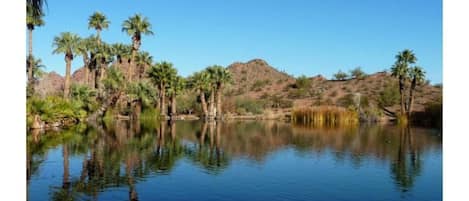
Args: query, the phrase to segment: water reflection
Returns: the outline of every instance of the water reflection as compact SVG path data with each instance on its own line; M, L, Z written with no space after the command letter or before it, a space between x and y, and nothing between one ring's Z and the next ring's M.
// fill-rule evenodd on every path
M262 165L271 152L292 148L300 155L314 154L320 155L328 151L334 152L334 159L338 162L351 161L356 168L360 168L366 159L373 158L390 164L390 176L400 191L406 192L411 190L423 167L421 157L422 153L441 149L441 136L428 130L415 128L400 128L388 126L368 126L330 129L299 126L274 121L270 122L160 122L150 125L143 125L138 122L119 121L111 125L81 125L67 130L42 133L35 131L28 134L27 141L27 175L28 187L33 176L40 174L39 169L51 149L61 147L63 172L61 185L51 186L51 200L80 200L87 199L98 200L101 193L112 188L127 187L129 200L139 200L139 192L138 183L162 175L169 175L180 160L186 160L210 175L218 175L228 168L235 159L243 158ZM79 175L70 176L70 157L78 157L81 161Z

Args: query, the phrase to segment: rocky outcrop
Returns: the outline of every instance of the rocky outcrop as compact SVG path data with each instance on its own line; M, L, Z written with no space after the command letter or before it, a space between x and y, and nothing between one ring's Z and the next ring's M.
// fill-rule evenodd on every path
M43 97L47 95L54 95L59 94L63 92L64 82L64 78L60 75L53 71L52 72L46 73L44 74L35 87L35 89L36 93Z

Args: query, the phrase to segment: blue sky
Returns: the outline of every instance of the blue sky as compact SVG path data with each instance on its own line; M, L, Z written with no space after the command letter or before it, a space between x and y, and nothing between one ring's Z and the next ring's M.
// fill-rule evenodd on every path
M397 52L407 48L414 50L418 59L417 63L427 71L427 77L434 83L440 83L442 79L442 0L306 0L185 0L164 0L67 1L49 0L45 18L46 25L34 30L34 54L42 59L47 71L55 71L63 75L65 70L64 55L52 55L52 43L53 37L64 31L74 32L84 37L94 34L95 30L89 30L87 25L88 17L95 11L103 12L111 22L109 29L102 32L102 40L111 43L118 42L131 43L130 37L121 31L122 22L130 16L139 13L149 18L155 35L143 37L141 49L150 52L156 61L171 61L183 77L213 64L228 65L236 61L245 62L255 58L265 59L270 65L295 76L303 74L310 76L321 74L329 78L340 69L347 71L359 65L367 73L389 69ZM75 57L72 66L72 71L83 65L81 57Z

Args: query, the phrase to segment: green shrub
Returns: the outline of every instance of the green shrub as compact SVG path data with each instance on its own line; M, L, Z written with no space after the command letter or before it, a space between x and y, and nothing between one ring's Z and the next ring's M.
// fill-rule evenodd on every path
M352 77L353 78L357 79L361 79L365 77L366 75L361 69L361 67L356 67L356 68L351 70L350 73Z
M236 107L236 112L240 114L245 114L249 113L254 114L262 114L264 109L264 102L262 101L251 99L244 99L238 98L235 103Z
M348 76L348 74L340 70L335 74L333 75L336 80L345 80Z
M309 89L311 85L311 80L304 75L302 75L297 78L296 78L295 82L293 86L295 87L293 88L302 89Z
M387 107L392 106L399 103L400 98L399 91L399 90L396 83L394 82L390 83L388 83L382 90L379 94L378 98L378 102L380 106Z
M77 120L85 118L87 113L83 108L83 103L78 100L67 100L61 97L55 96L49 96L43 99L35 97L28 98L27 103L27 115L30 122L33 115L39 115L42 121L48 123L52 123L66 118L77 119Z
M256 80L256 82L252 85L251 90L255 91L259 91L262 90L263 87L271 83L272 82L268 79L264 80Z

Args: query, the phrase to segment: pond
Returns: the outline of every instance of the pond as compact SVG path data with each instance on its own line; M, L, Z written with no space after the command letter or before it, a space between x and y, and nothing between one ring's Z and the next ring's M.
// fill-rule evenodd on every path
M340 128L314 128L276 121L240 121L218 122L184 121L143 124L139 122L118 121L110 125L80 125L59 131L37 132L27 133L27 186L28 200L253 200L349 200L353 201L372 200L442 200L442 139L440 131L430 129L375 125Z

